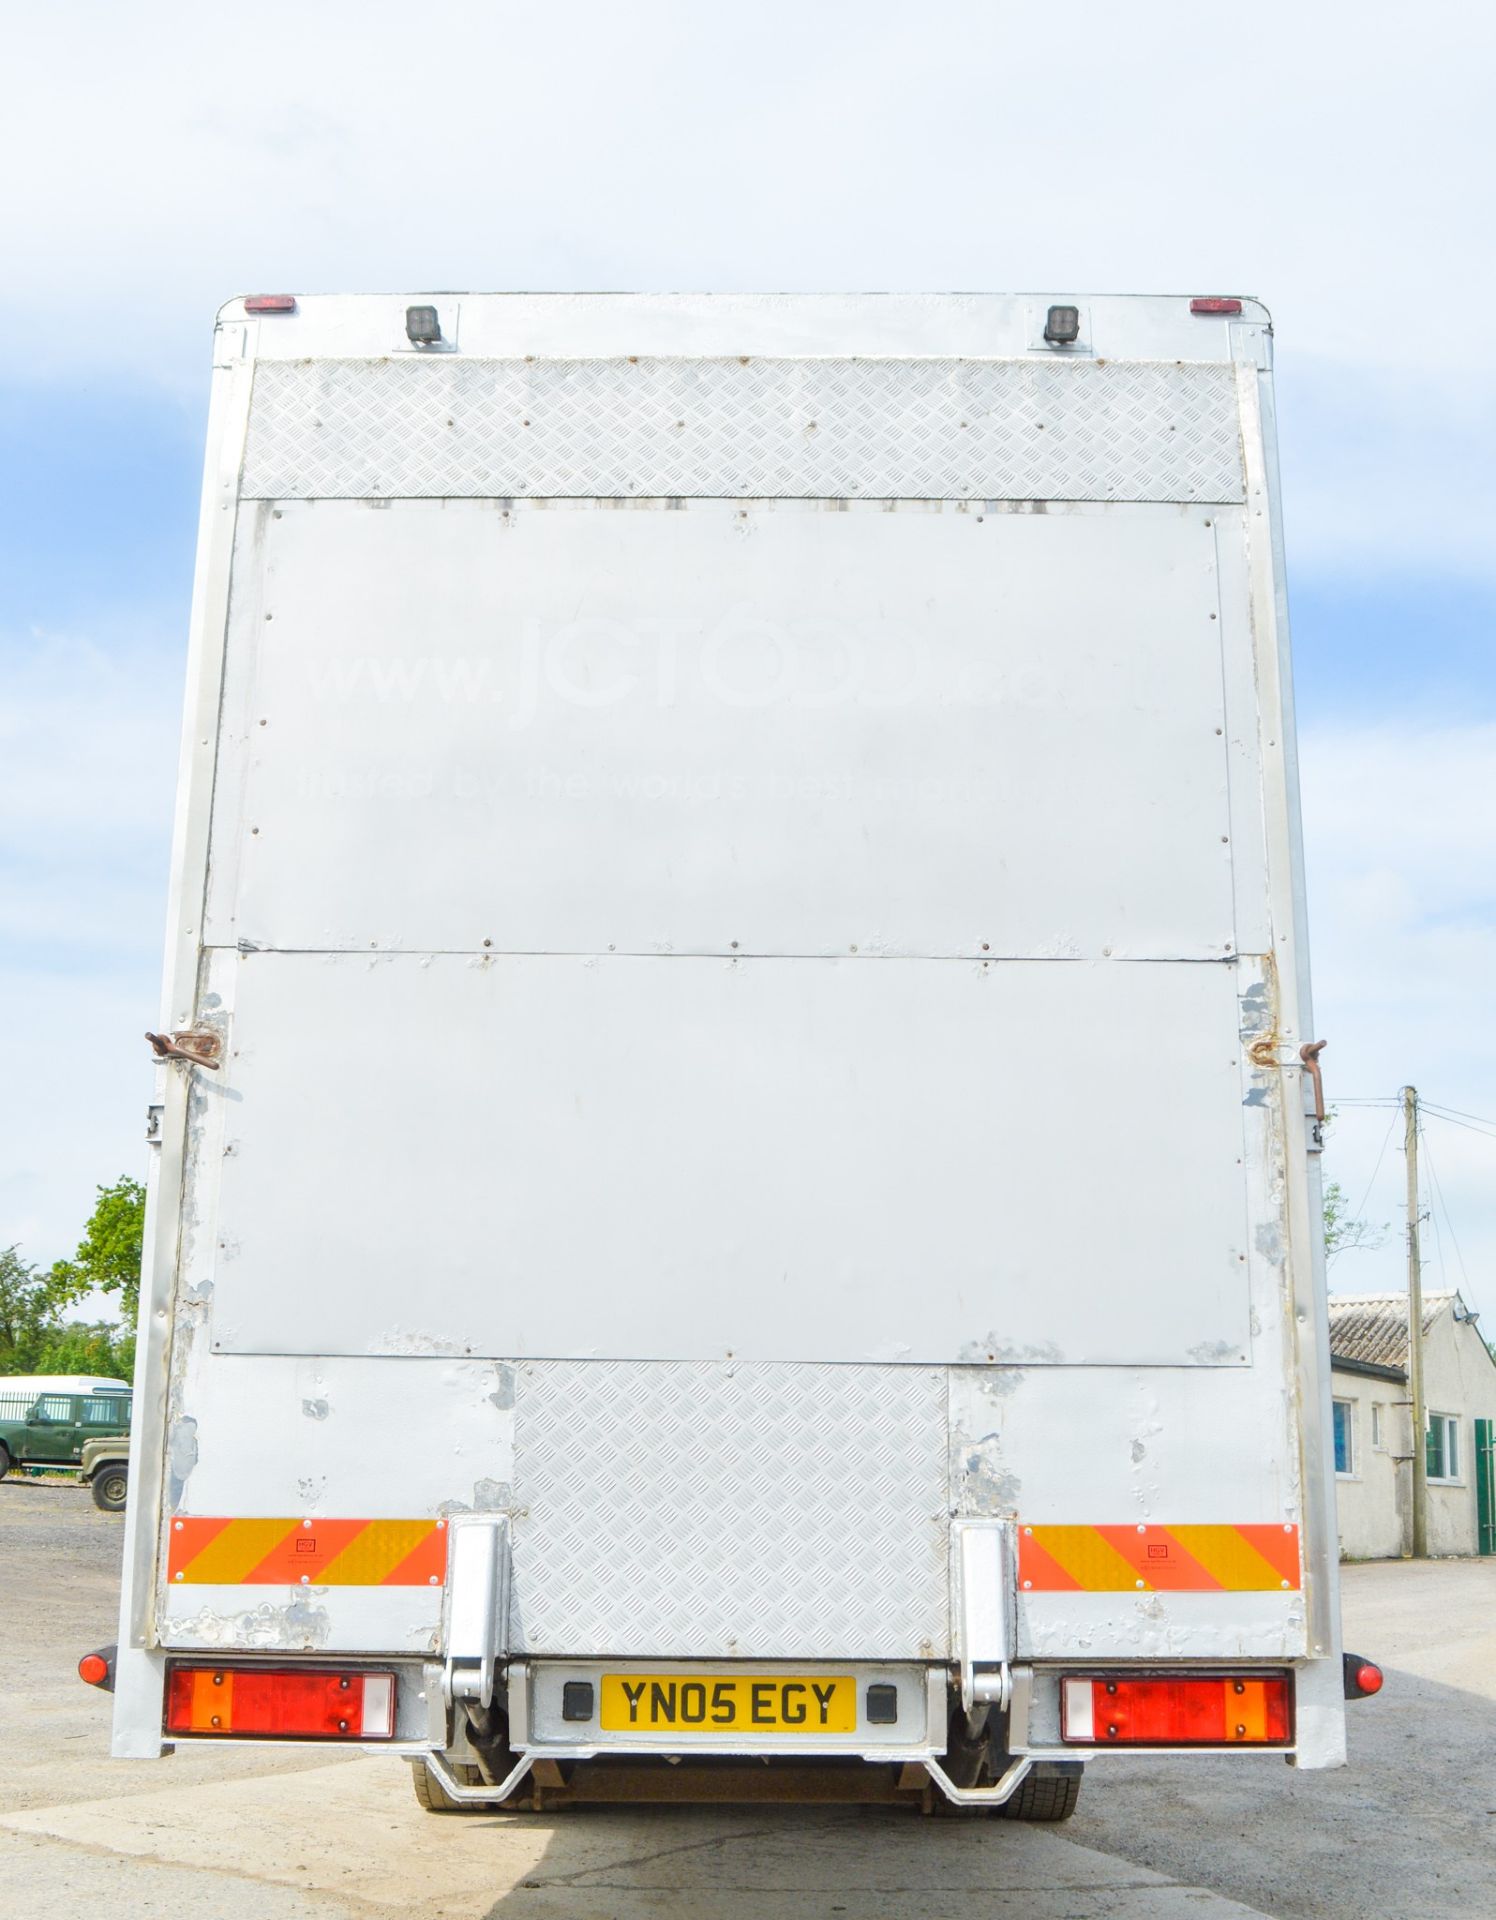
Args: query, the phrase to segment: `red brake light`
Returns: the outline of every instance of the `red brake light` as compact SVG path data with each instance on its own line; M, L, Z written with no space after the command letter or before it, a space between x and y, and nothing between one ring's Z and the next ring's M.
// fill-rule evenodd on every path
M294 313L297 308L297 301L295 296L287 294L265 294L267 295L246 296L244 300L245 312L251 314Z
M169 1675L165 1724L167 1733L190 1735L370 1739L390 1739L394 1730L394 1675L390 1672L285 1670L260 1667L174 1666Z
M1062 1682L1062 1737L1067 1743L1097 1746L1286 1745L1291 1737L1291 1692L1287 1674L1176 1677L1150 1676L1066 1676Z
M1214 297L1202 296L1193 298L1190 303L1190 313L1204 315L1240 315L1243 308L1242 299L1231 297Z

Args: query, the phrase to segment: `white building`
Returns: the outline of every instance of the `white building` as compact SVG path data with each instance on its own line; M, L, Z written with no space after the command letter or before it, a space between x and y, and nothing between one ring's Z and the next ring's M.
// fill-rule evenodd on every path
M1402 1292L1335 1298L1329 1302L1338 1513L1343 1558L1392 1558L1411 1551L1411 1468L1407 1298ZM1470 1311L1456 1291L1425 1293L1423 1318L1429 1551L1436 1556L1496 1553L1496 1367Z

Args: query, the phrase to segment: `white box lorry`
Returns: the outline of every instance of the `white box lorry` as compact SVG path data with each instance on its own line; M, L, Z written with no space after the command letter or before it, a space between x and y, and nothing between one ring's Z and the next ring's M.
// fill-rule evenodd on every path
M218 1738L365 1742L407 1757L427 1807L529 1806L597 1796L831 1792L1063 1817L1087 1762L1114 1752L1271 1754L1314 1769L1344 1758L1315 1101L1267 311L1253 299L1093 296L460 295L235 299L218 319L170 914L115 1715L117 1754Z

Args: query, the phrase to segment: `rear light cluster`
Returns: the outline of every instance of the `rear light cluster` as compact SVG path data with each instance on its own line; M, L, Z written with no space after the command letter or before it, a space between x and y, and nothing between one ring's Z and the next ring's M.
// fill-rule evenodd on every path
M165 1729L170 1734L277 1738L386 1739L393 1737L395 1678L391 1672L290 1670L248 1666L201 1665L172 1667L168 1681Z
M1179 1677L1143 1676L1068 1676L1062 1680L1062 1738L1069 1744L1097 1746L1220 1746L1287 1745L1291 1739L1291 1689L1287 1674Z

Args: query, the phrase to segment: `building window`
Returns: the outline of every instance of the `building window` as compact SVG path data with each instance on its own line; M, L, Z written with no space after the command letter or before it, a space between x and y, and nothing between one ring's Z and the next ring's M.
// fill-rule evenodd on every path
M1346 1477L1354 1474L1354 1402L1336 1399L1332 1402L1335 1470L1338 1476Z
M1371 1408L1371 1440L1374 1450L1385 1451L1384 1423L1385 1410L1382 1403L1373 1402Z
M1459 1436L1459 1423L1457 1417L1439 1413L1429 1413L1426 1435L1426 1457L1427 1477L1431 1480L1454 1482L1460 1478Z

